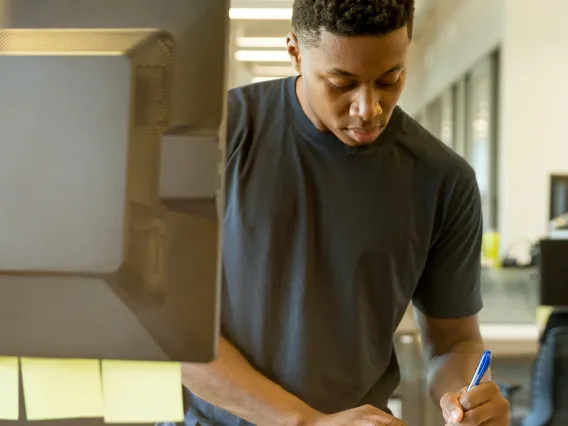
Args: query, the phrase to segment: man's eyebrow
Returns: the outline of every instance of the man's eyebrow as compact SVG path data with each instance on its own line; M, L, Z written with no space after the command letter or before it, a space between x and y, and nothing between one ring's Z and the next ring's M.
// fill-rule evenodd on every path
M344 70L337 68L333 67L335 68L328 69L327 72L328 74L332 74L340 76L349 77L356 77L354 74Z
M388 72L383 73L383 75L386 75L391 73L400 71L404 68L403 65L399 64L386 71Z
M358 77L354 74L343 69L334 67L327 70L327 73L339 76L353 78ZM384 76L390 74L394 72L397 72L403 69L403 65L398 64L394 66L382 74L382 76Z

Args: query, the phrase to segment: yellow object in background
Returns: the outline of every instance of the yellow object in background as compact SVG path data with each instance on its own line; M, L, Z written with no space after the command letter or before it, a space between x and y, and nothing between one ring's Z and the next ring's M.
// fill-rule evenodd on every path
M538 327L541 332L545 329L547 322L553 310L553 307L549 306L539 306L537 307L536 318L536 323Z
M15 421L19 419L19 365L17 357L0 357L0 420L4 420Z
M100 364L99 360L80 359L21 358L21 364L27 420L46 420L103 417L103 403Z
M181 364L172 362L154 362L103 360L102 365L103 389L105 405L104 412L104 418L106 423L131 423L182 422L184 417L183 408L183 397L181 379Z
M501 265L499 253L499 233L494 231L484 232L482 239L482 261L491 267L498 267Z

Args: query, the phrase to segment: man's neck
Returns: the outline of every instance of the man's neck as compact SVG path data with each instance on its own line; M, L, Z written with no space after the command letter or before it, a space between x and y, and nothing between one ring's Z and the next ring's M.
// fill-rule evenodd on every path
M303 76L300 75L296 80L296 85L295 89L297 97L301 107L305 114L312 123L319 131L327 133L330 131L317 117L311 108L307 99L304 85Z

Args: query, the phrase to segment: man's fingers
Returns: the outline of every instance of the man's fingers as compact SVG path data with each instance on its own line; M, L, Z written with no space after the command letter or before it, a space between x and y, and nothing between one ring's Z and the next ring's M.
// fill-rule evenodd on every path
M479 407L500 395L500 390L497 384L493 382L485 382L473 388L469 392L462 394L459 398L459 403L465 411L471 410L477 407Z
M361 426L404 426L404 424L401 420L370 405L365 405L354 410L358 417L354 425Z
M476 426L481 425L485 422L491 419L494 413L492 408L490 404L485 404L473 409L465 412L465 414L461 424L469 426Z
M471 410L465 412L463 418L459 423L450 421L446 425L455 426L488 426L502 424L503 415L500 413L508 413L509 408L507 400L500 399L480 406Z
M442 410L445 421L449 423L453 422L457 423L461 421L464 415L464 411L459 401L459 393L447 393L442 397L440 402L440 406Z
M369 420L372 422L378 422L375 424L381 425L385 424L386 425L400 426L404 426L401 420L397 418L370 405L362 406L363 411L368 412Z

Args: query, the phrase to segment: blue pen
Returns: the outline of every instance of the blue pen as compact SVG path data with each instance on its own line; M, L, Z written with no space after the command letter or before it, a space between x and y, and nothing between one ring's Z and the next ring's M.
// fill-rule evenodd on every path
M479 385L483 377L489 368L491 361L491 351L487 350L483 354L480 359L477 369L474 374L468 387L466 392L470 391L474 387Z

